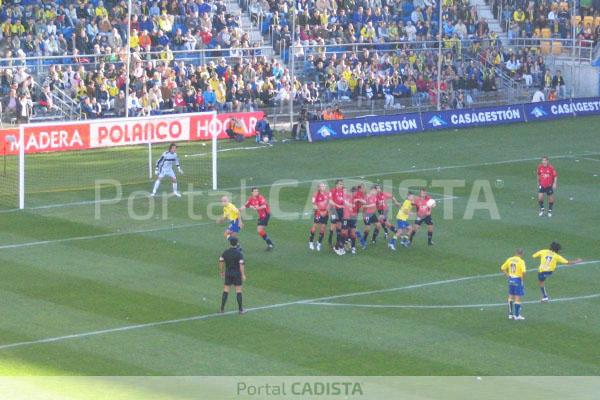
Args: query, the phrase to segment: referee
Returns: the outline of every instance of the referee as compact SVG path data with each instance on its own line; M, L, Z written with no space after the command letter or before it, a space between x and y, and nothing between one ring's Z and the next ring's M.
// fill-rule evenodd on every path
M246 311L243 309L242 302L242 283L246 278L245 273L244 262L242 253L238 247L238 239L233 237L229 241L231 247L223 252L219 260L220 277L224 278L224 284L220 312L223 313L231 285L235 285L239 313L243 315Z

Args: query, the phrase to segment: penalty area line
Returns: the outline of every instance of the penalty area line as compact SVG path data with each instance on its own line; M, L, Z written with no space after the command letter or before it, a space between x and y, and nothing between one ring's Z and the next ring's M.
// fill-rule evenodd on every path
M115 237L121 236L150 233L184 229L208 225L213 224L213 222L204 222L202 223L177 225L131 231L120 231L94 235L73 237L58 239L37 241L3 245L0 245L0 250L25 248L34 246L81 241Z
M163 326L189 322L199 321L226 316L227 315L238 314L236 310L223 313L213 313L175 319L130 325L99 330L58 336L26 341L11 343L0 345L0 351L16 348L29 346L59 342L70 340L109 334ZM325 302L336 299L354 297L382 293L414 289L432 286L448 284L478 279L482 279L501 276L501 272L492 274L476 275L437 281L428 282L399 287L358 292L335 295L260 306L246 309L250 313L281 308L298 305L302 305ZM591 260L574 265L568 268L582 265L599 263L600 260Z
M445 304L435 305L422 305L400 304L359 304L343 303L321 302L312 302L308 303L302 303L306 305L327 306L337 307L383 309L458 309L481 308L506 307L507 302L499 303L471 304L443 305ZM566 302L590 299L600 298L600 293L586 295L569 297L555 298L550 300L551 303L558 302ZM522 304L541 304L540 300L531 300L522 302Z

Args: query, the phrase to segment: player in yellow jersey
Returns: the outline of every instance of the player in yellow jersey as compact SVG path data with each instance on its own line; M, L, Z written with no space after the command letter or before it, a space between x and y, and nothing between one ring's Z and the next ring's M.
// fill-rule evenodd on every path
M411 227L408 220L413 207L413 203L414 195L410 192L409 192L406 199L401 203L394 198L392 200L394 204L400 207L396 217L396 232L389 242L388 247L395 251L398 238L400 238L400 244L405 247L409 247L409 236L411 232Z
M552 242L549 249L541 249L531 256L534 258L540 258L540 265L538 271L538 281L542 297L541 301L546 303L549 299L545 286L545 281L556 269L558 263L570 265L580 263L583 259L578 259L570 261L558 254L561 249L561 245L556 242Z
M501 266L501 270L508 278L508 302L509 310L508 319L522 320L526 319L521 314L521 298L525 295L524 282L526 271L526 265L523 259L523 249L517 249L515 255L507 259Z
M220 199L223 206L223 213L222 217L218 218L217 223L221 223L225 221L229 222L228 228L226 230L224 234L227 239L232 238L237 238L237 235L241 228L243 228L243 224L240 213L239 209L233 204L227 196L224 196Z

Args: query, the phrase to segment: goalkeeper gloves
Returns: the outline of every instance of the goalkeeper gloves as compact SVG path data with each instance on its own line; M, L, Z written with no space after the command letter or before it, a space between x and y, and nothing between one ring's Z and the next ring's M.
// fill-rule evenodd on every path
M179 167L178 168L178 172L183 175L184 174L183 170Z
M155 175L157 175L158 177L159 173L159 169L157 168L155 168Z

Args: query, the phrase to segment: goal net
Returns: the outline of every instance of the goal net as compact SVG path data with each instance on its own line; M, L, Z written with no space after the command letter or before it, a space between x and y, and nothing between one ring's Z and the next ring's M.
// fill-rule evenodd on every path
M99 194L104 198L118 193L126 196L134 192L151 192L157 161L171 143L176 143L184 174L178 174L179 190L216 190L218 185L217 175L217 143L220 127L215 112L177 115L81 121L50 124L29 124L20 127L17 140L8 146L11 154L12 168L7 168L7 172L16 181L18 208L47 208L63 205L93 203L99 201ZM11 187L7 189L5 203L10 203ZM170 183L161 186L160 191L168 191ZM185 157L189 154L203 154L198 157Z
M0 211L18 208L48 208L80 204L97 203L99 198L114 199L118 193L124 198L135 192L151 194L155 177L156 162L172 142L178 145L177 151L184 174L177 174L179 192L205 192L236 186L244 173L236 163L237 151L255 147L254 137L256 122L265 114L258 112L220 114L209 112L161 116L78 121L72 122L29 124L7 131L0 131L0 141L3 158L0 168ZM241 143L230 139L226 132L233 118L247 140ZM157 195L172 192L171 185L168 178L161 186ZM224 169L218 169L217 160L224 160Z

